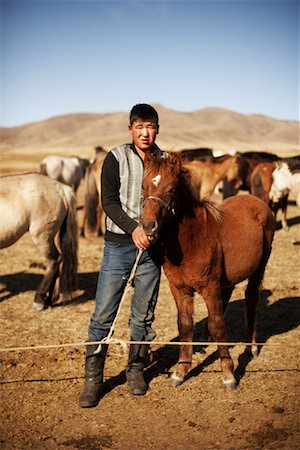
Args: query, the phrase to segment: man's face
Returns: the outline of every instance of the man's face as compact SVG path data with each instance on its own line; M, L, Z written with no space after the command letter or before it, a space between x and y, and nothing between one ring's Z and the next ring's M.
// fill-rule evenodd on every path
M155 142L156 136L158 133L158 127L155 121L149 120L135 120L132 125L128 125L128 129L132 137L133 142L135 146L143 152L145 152L151 148Z

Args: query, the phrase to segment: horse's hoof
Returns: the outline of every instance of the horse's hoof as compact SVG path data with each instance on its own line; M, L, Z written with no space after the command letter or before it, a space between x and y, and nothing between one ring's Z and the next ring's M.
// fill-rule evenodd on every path
M176 387L175 388L179 386L183 383L184 379L183 377L179 376L175 373L173 373L170 379L170 383L172 387Z
M231 380L227 379L229 380L223 380L223 384L224 388L228 389L229 390L235 390L236 388L236 380Z
M35 311L39 312L45 309L45 305L43 303L35 302L34 301L33 307Z

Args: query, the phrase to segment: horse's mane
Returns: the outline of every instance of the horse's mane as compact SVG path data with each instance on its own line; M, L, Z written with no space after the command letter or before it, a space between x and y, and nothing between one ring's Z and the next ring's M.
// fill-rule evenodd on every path
M151 162L147 167L147 172L149 175L153 174L153 175L159 171L162 176L166 173L173 173L174 171L174 167L170 162L169 157L170 153L166 152L165 151L165 156L161 157L161 156L151 158Z
M192 197L196 205L205 209L208 214L212 215L215 220L219 223L221 223L223 216L222 210L218 206L215 202L209 199L205 198L200 198L200 192L198 186L193 185L193 178L190 171L187 167L181 168L181 177L185 185Z

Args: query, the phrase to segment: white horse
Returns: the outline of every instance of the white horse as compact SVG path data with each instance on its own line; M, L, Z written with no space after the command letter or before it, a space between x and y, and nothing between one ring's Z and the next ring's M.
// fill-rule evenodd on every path
M269 199L275 203L288 194L289 194L295 197L297 206L300 207L300 171L294 169L286 162L280 162L276 164L276 167L272 174L273 182L269 194Z
M60 281L60 287L63 294L68 296L74 290L77 271L77 256L78 238L77 231L76 198L74 193L70 187L49 178L39 173L28 173L24 174L4 176L0 177L0 209L1 215L0 238L0 249L8 247L13 244L28 231L33 241L45 258L47 268L41 282L37 288L34 301L34 309L39 311L53 304L59 298L59 289L56 281Z
M61 182L71 187L76 193L81 180L84 176L86 169L90 164L89 160L75 156L67 157L62 157L54 155L50 155L44 158L40 164L40 172L45 175L51 178Z

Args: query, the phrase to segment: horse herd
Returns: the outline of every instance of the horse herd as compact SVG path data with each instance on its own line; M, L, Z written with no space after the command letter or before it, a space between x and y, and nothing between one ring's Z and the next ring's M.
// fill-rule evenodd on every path
M286 214L288 194L293 193L300 208L300 157L280 158L271 153L251 152L214 157L209 148L166 153L166 158L145 158L144 203L141 225L152 240L161 239L164 251L164 270L178 309L178 325L181 342L190 342L192 338L192 328L193 294L199 292L205 300L208 312L208 325L211 336L218 342L226 342L226 330L224 320L225 309L235 285L245 279L249 280L245 295L248 319L247 324L247 338L252 344L252 354L257 353L256 341L255 316L259 288L270 253L275 227L275 216L280 207L283 211L283 226L287 227ZM59 297L60 291L64 296L70 295L75 288L77 264L78 235L85 236L85 226L101 235L101 218L103 214L101 203L100 182L103 159L101 152L92 162L78 157L65 158L49 156L40 163L40 172L0 177L0 205L2 217L0 235L0 248L8 247L17 241L27 230L45 257L47 268L34 297L34 309L40 311L52 305ZM184 344L179 350L179 365L172 377L172 384L176 386L182 383L191 363L192 347ZM235 387L232 362L227 345L218 345L224 386L230 388ZM85 193L82 224L78 233L76 202L76 192L82 179ZM217 206L208 199L222 182L223 202ZM254 195L235 195L240 189L247 190ZM161 181L153 183L153 179Z

